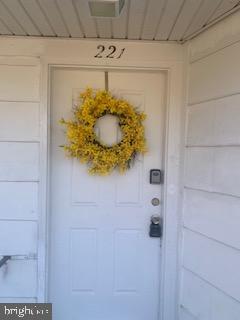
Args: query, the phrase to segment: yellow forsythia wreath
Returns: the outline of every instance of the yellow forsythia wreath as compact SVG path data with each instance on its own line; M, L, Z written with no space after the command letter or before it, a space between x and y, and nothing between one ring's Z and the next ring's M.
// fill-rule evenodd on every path
M89 163L89 173L103 175L110 174L116 168L121 172L127 171L137 154L146 152L146 145L144 133L144 127L142 122L146 117L144 113L138 111L128 102L122 99L116 99L108 91L100 90L95 93L89 88L80 95L81 99L81 104L74 108L74 120L67 120L62 119L60 123L66 126L66 132L68 144L63 146L69 155L78 159L84 163ZM107 114L119 117L119 125L122 132L122 140L118 143L110 147L100 142L95 134L94 127L98 119Z

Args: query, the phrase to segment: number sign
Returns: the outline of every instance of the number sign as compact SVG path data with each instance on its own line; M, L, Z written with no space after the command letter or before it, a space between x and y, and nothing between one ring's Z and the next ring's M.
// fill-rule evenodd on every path
M122 56L125 50L125 48L119 49L115 48L117 47L113 45L111 45L107 48L103 45L98 45L97 48L98 51L94 57L97 58L105 58L116 59L120 59Z

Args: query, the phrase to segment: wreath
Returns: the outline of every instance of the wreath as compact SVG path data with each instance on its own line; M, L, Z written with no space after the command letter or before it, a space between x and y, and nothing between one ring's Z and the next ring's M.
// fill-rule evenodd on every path
M130 168L137 154L146 152L146 145L144 131L144 127L142 122L146 117L144 113L140 112L125 100L116 98L103 89L96 92L89 88L80 95L81 103L74 108L74 120L67 120L61 119L60 123L66 126L66 134L68 143L63 146L69 156L79 159L80 161L89 165L89 173L103 175L110 174L115 168L123 172ZM99 141L94 130L96 122L99 118L109 114L118 117L118 121L122 134L122 139L119 143L109 146Z

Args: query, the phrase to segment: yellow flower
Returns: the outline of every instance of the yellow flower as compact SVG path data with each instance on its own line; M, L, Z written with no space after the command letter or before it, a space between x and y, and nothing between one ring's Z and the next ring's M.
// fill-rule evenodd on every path
M114 169L118 169L121 173L126 171L134 160L137 153L146 153L146 145L144 129L142 122L146 117L144 113L136 111L130 103L122 99L116 99L108 92L104 90L100 90L94 93L92 88L87 88L80 96L82 103L74 109L74 119L66 121L62 118L59 122L66 127L66 133L68 144L64 146L64 149L70 157L76 157L80 162L87 163L91 174L106 175L111 173ZM122 141L116 145L109 147L102 144L98 141L94 131L94 127L97 119L106 114L112 114L119 117L119 125L122 131L123 135Z

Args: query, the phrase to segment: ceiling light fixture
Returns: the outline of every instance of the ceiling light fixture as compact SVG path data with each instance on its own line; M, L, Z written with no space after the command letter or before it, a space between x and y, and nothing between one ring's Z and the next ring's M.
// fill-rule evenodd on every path
M100 17L111 18L118 17L121 13L122 10L124 6L125 0L88 0L90 11L91 16L96 17Z

